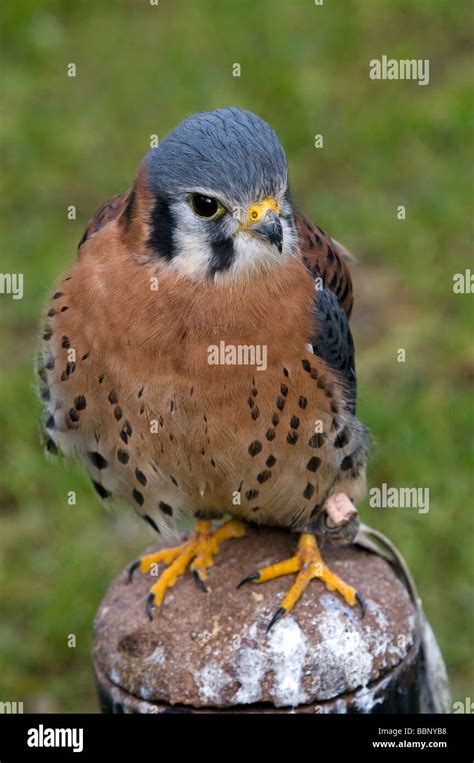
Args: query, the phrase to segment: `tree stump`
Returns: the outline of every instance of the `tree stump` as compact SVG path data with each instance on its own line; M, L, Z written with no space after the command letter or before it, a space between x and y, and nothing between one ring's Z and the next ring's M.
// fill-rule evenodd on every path
M150 622L145 609L147 594L156 578L136 572L131 584L126 569L113 581L97 613L94 626L93 661L102 712L156 713L163 712L232 712L375 713L419 711L420 638L414 605L390 564L380 557L353 545L332 546L327 544L322 550L326 563L340 576L359 590L367 605L363 619L358 608L349 608L337 593L327 591L323 583L315 579L292 611L267 633L267 625L295 576L289 576L262 584L249 584L237 590L240 580L255 569L293 555L297 536L288 532L269 528L249 528L244 538L225 541L207 575L207 594L199 589L189 571L180 578Z

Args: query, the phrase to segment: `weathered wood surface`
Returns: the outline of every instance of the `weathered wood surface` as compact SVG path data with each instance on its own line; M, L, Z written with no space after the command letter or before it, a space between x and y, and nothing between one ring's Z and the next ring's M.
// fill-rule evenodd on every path
M129 585L126 570L112 583L97 613L94 631L93 659L103 710L119 712L201 711L235 710L252 712L269 710L309 712L417 712L419 645L417 637L415 611L407 591L385 559L354 546L325 546L323 556L332 569L358 589L366 601L366 614L362 620L358 609L347 606L337 594L328 592L320 581L314 580L293 611L266 633L267 624L293 579L293 575L260 585L248 585L237 590L238 581L256 568L292 555L296 537L286 531L250 529L244 539L226 541L208 574L208 594L198 589L190 573L179 579L150 623L144 606L150 585L156 580L137 572Z

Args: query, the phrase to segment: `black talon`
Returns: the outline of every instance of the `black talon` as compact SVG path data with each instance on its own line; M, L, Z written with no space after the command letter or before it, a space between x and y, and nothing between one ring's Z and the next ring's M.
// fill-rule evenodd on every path
M147 598L146 607L147 614L150 621L154 620L153 619L153 615L154 601L155 597L153 593L150 593Z
M193 577L197 585L202 591L207 593L209 591L208 590L204 582L201 578L197 569L193 569L192 571Z
M136 560L130 567L128 571L128 582L130 583L132 582L132 578L135 571L140 565L140 560Z
M362 597L357 591L355 595L356 600L360 608L361 612L361 617L362 619L365 615L366 608L364 599Z
M240 581L237 587L237 589L238 589L245 584L254 580L258 580L260 577L260 572L258 571L256 572L251 574L246 577Z
M276 624L286 613L286 609L282 607L280 607L275 613L272 618L267 628L266 632L268 633L275 623Z

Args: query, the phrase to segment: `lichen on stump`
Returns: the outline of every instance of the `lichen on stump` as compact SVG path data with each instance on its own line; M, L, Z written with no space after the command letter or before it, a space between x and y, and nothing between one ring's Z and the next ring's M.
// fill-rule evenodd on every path
M374 712L391 707L400 711L404 704L415 710L417 665L419 658L415 611L407 591L385 559L354 546L323 547L325 561L341 577L356 587L366 601L366 614L362 620L359 609L348 607L336 593L328 592L320 581L314 580L292 612L266 633L268 624L294 577L290 576L237 589L240 579L257 568L288 557L294 550L296 535L280 530L249 528L244 538L225 541L207 577L208 594L198 589L190 572L179 579L150 623L144 607L150 585L157 579L137 573L129 585L126 569L112 583L97 613L94 628L93 661L104 708L128 712L159 712L175 708L211 712L223 709L257 711L274 710L287 711L298 706L300 712Z

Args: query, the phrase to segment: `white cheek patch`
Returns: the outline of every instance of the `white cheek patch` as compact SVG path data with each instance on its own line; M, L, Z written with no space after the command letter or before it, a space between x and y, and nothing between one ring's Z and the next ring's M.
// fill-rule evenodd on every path
M196 235L196 231L192 236L188 231L182 231L176 228L174 232L175 255L169 264L169 267L177 272L194 280L201 280L205 279L208 273L212 257L212 251L207 240L201 237Z
M202 225L197 219L186 201L179 201L174 203L172 210L175 222L173 233L173 241L175 253L168 266L177 272L194 280L203 280L206 276L211 261L212 253Z

